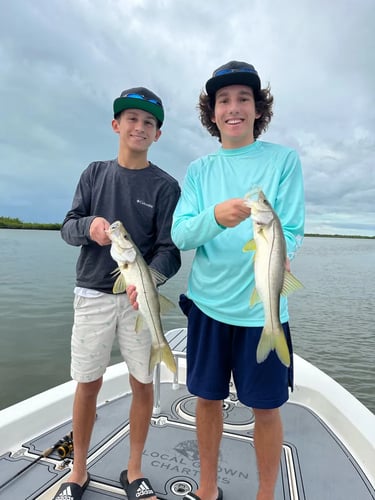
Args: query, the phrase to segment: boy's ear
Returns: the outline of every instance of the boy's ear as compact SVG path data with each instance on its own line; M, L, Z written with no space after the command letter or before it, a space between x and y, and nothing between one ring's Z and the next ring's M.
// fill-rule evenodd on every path
M159 139L162 133L163 132L159 129L158 128L155 136L154 142L157 142Z
M112 128L115 133L119 133L119 124L118 120L114 119L112 121Z

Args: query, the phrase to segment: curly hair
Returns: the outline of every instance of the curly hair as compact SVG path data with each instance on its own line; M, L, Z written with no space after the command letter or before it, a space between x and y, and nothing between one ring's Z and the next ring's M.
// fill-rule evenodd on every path
M270 85L254 94L255 104L255 109L261 116L255 120L253 133L256 140L262 133L266 131L273 115L272 107L274 98L270 92ZM202 91L199 97L198 107L200 120L202 124L212 136L217 137L221 143L221 135L216 123L212 122L212 118L214 114L215 98L212 98L203 91Z

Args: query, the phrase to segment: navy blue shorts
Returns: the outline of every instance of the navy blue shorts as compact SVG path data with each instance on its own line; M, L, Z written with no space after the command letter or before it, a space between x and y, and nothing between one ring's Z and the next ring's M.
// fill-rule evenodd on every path
M189 392L199 397L210 400L222 400L228 397L230 380L232 372L238 399L245 405L253 408L266 409L278 408L288 400L289 394L289 387L293 388L293 362L291 337L288 323L284 323L283 327L286 337L291 357L291 364L289 368L285 367L280 361L273 350L264 362L260 363L256 362L256 350L263 327L245 327L229 325L215 320L207 316L189 299L185 295L181 295L179 305L188 319L187 350L187 385Z

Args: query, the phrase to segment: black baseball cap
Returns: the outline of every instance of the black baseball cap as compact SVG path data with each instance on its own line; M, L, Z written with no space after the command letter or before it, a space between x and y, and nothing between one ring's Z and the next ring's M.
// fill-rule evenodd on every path
M206 84L206 92L210 97L214 97L216 93L220 88L231 85L245 85L250 87L257 93L261 88L261 82L258 74L253 65L244 62L236 61L231 61L216 69L213 73L212 78L209 79Z
M135 88L131 88L123 91L119 97L114 100L113 106L114 116L126 109L140 109L150 113L158 120L160 127L164 120L164 111L161 99L155 94L146 88L142 87L137 87Z

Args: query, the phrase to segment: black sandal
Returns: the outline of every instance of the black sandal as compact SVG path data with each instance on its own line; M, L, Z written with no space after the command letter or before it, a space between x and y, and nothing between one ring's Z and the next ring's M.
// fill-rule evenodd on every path
M133 481L129 483L127 475L128 470L123 470L120 475L120 482L126 493L129 500L136 500L143 499L151 497L156 496L156 494L147 478L140 478Z
M55 495L52 500L65 500L66 498L70 498L73 500L81 500L82 497L90 481L90 475L91 474L87 473L87 479L81 487L78 483L70 482L66 482L62 483L59 489Z

